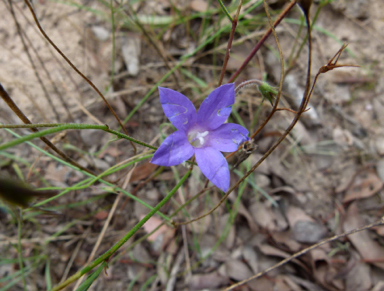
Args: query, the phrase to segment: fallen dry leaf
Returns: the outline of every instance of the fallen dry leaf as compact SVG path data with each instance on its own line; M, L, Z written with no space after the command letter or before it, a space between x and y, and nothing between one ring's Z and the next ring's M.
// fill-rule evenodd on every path
M290 228L292 229L297 222L300 221L308 221L315 222L313 218L306 214L301 208L294 206L290 205L285 214L288 220Z
M295 240L301 243L311 244L316 243L323 239L327 234L327 229L322 225L318 223L310 221L304 221L300 220L295 223L292 229L292 233Z
M288 274L287 277L288 277L294 282L307 289L304 290L319 291L325 291L324 289L317 284L314 283L308 280L303 279L299 277L295 276L291 274Z
M330 250L329 244L326 244L312 250L309 252L310 258L310 262L312 266L313 272L314 275L321 284L323 286L327 288L327 290L343 290L343 281L340 277L340 273L331 263L328 254Z
M97 156L101 159L106 155L108 154L109 155L112 157L116 158L122 155L124 153L121 151L116 147L108 147Z
M288 277L283 275L278 275L275 279L275 285L273 288L273 290L280 291L302 291L302 290L298 284L297 284Z
M258 273L259 270L258 265L258 259L257 254L253 247L246 245L243 249L243 257L244 259L248 264L251 268L254 274Z
M195 11L198 12L204 12L206 11L208 7L208 3L206 1L202 0L194 0L190 2L190 8Z
M96 219L99 220L103 220L107 218L109 213L108 211L103 210L98 212L94 215L95 220Z
M94 35L98 40L105 41L110 37L110 31L104 27L103 26L95 25L91 27L91 29Z
M203 218L188 224L187 223L187 228L189 231L197 233L202 234L206 233L211 224L212 218L212 216L207 216ZM203 214L204 212L203 210L202 212L196 215L197 216L199 216Z
M281 287L287 286L289 291L300 291L304 290L299 286L299 284L295 282L292 278L286 275L279 275L276 277L276 281L279 282L284 282L284 286ZM282 289L278 289L276 290L280 290Z
M292 236L290 231L287 231L283 232L274 232L270 234L275 242L288 248L290 251L295 252L299 251L301 247L301 244L291 238Z
M257 225L255 223L251 215L248 211L244 205L240 200L238 203L238 214L243 216L247 221L250 229L251 229L252 232L256 232L258 229ZM229 196L228 199L233 203L235 203L236 198L237 199L236 195L231 195L236 193L232 192Z
M270 166L271 172L278 177L279 177L284 181L286 185L295 187L296 191L303 192L310 191L312 190L308 182L308 173L303 169L299 168L295 170L295 174L293 176L290 170L285 167L281 161L280 157L272 154L269 158L268 162Z
M135 246L132 253L132 257L138 262L143 263L147 263L151 261L151 256L146 248L141 243L136 245Z
M368 230L365 230L348 236L348 238L361 255L363 259L383 269L384 269L384 248L371 238ZM364 219L360 216L357 206L356 201L349 206L347 213L343 226L346 232L356 229L365 225Z
M373 228L371 228L375 230L378 235L383 236L384 236L384 226L377 226Z
M259 250L265 255L270 256L274 256L284 258L284 259L289 257L292 255L288 253L269 245L265 244L259 246ZM307 270L308 268L302 263L298 260L297 259L293 259L292 262L293 262L300 266L304 269Z
M382 182L383 181L384 183L384 158L382 158L377 162L376 167L376 171L378 175Z
M370 291L383 291L384 289L384 281L381 281L377 283Z
M206 289L210 290L214 288L217 288L224 285L228 284L229 280L227 277L222 277L217 271L211 273L205 274L200 274L192 275L192 276L189 281L189 286L190 290L199 290Z
M153 164L149 162L144 163L136 167L132 174L130 181L133 182L139 181L145 179L157 169L158 165Z
M358 261L357 262L347 275L346 278L346 290L354 291L355 289L356 291L363 290L369 290L372 284L370 273L370 266L364 262Z
M67 167L61 166L63 165L59 165L55 162L50 162L46 170L45 178L49 180L52 180L58 182L65 183L65 182L69 176L69 174L71 170Z
M343 170L343 174L340 178L337 186L335 189L335 193L340 193L345 191L349 188L353 181L355 177L355 170L353 169L348 168L347 170Z
M255 279L248 282L247 281L247 286L253 291L260 291L269 290L273 290L274 285L273 281L269 278L263 277L260 278L255 280ZM243 289L238 289L241 290Z
M326 244L314 249L309 252L311 260L311 263L313 267L318 263L320 262L324 262L329 263L330 259L328 255L328 254L330 250L329 244Z
M237 281L241 281L246 279L252 276L253 274L247 265L241 261L237 260L228 260L225 264L225 268L227 276L232 279Z
M229 233L225 239L225 246L229 249L231 249L234 245L236 237L236 230L234 225L232 224L230 227ZM227 213L223 215L222 215L219 220L219 224L217 230L218 237L223 233L227 226L228 220L230 219L230 215L231 214Z
M331 265L324 263L325 264L320 264L313 270L313 274L317 281L328 290L336 291L337 290L345 290L344 287L343 280L339 279L335 279L336 273L337 275L337 270Z
M252 205L251 204L250 211L252 216L258 225L259 225L263 228L270 231L281 231L287 228L287 223L282 214L276 209L272 209L258 202L257 202Z
M333 139L335 143L343 147L351 146L353 143L354 138L350 131L340 128L342 127L337 126L333 131Z
M286 216L288 220L294 239L299 242L304 243L310 244L315 243L319 241L326 236L327 230L324 226L318 223L312 218L308 215L300 208L294 206L290 206L286 212Z
M161 236L164 238L165 233L172 233L172 237L167 236L168 240L173 237L173 235L175 231L175 229L171 228L165 224L164 224L155 232L148 237L148 240L152 242L156 240ZM152 232L155 229L163 222L161 219L154 216L152 216L143 226L144 230L148 233ZM141 214L140 219L141 219L145 216ZM163 240L163 244L168 242L164 241Z
M343 200L344 203L352 201L352 200L366 198L371 196L378 192L383 186L383 183L377 175L371 172L365 174L362 176L357 176L351 186L349 187Z
M126 37L122 38L121 52L128 72L130 76L137 76L139 72L140 66L140 60L139 60L141 52L141 39L139 36L131 34L129 37Z

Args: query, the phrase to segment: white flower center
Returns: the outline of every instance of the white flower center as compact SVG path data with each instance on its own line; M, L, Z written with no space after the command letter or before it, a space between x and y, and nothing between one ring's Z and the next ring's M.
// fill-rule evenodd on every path
M209 133L209 131L206 131L201 133L197 131L193 132L192 132L188 135L188 139L191 145L195 147L201 147L203 144L204 146L205 141L204 137L206 137Z

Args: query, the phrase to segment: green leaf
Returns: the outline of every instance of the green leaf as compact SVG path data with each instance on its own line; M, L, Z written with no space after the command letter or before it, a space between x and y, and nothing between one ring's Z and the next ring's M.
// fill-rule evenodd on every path
M76 291L85 291L89 289L89 288L92 284L98 277L103 269L107 266L107 263L105 262L103 262L98 268L97 270L88 276L86 280L82 283Z
M46 287L47 291L51 290L52 289L52 285L50 269L50 260L48 259L46 263L45 269L45 273Z
M189 71L185 69L181 69L182 73L186 75L187 77L191 79L195 82L201 87L203 88L207 88L208 86L208 84L201 79L194 75Z

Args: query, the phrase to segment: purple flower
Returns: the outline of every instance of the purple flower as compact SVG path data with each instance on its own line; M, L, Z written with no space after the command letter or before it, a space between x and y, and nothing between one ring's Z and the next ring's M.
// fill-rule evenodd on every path
M157 150L152 158L151 163L163 166L172 166L177 165L189 159L195 154L196 161L203 174L215 185L225 192L229 189L230 175L227 161L221 152L232 152L238 149L239 145L248 139L248 130L238 124L228 123L224 124L230 113L235 100L234 83L221 86L210 93L208 97L202 103L197 114L195 107L189 99L180 93L170 89L159 87L160 100L165 114L173 125L177 128L177 131L167 137Z

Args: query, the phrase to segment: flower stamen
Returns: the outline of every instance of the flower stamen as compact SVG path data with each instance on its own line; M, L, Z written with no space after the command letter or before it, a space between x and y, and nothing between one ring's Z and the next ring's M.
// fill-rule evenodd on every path
M205 142L204 137L206 137L208 135L209 131L206 131L202 133L198 132L194 132L190 134L189 135L189 141L192 146L197 147L204 145ZM196 142L199 141L199 143Z

